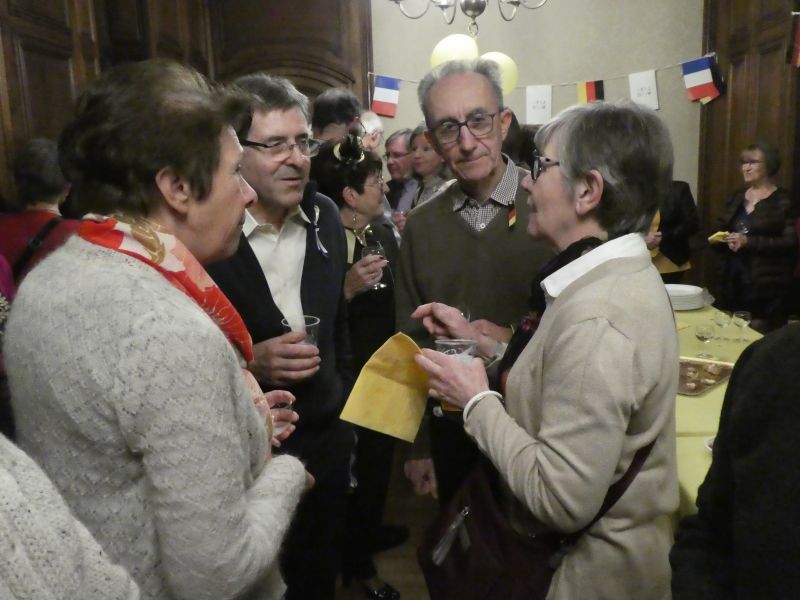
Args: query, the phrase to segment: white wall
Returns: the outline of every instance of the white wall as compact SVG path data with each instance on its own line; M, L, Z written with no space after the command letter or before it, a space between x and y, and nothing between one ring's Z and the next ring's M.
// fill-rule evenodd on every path
M700 56L702 51L703 0L550 0L544 7L534 10L519 9L516 17L511 23L503 21L498 12L498 0L490 0L486 12L478 19L480 52L497 51L510 55L519 67L519 87L505 97L506 104L515 111L521 122L525 120L524 85L553 84L553 114L577 101L575 81L604 79L606 101L629 96L627 74L656 68L661 113L669 126L675 149L675 178L688 181L695 193L698 167L700 105L687 100L679 63ZM384 118L387 133L403 127L414 127L423 119L416 98L417 81L428 71L431 51L438 41L452 33L467 33L468 20L459 10L452 26L445 25L440 10L433 7L419 20L406 19L391 0L372 0L374 67L376 74L401 78L399 111L394 119ZM423 0L407 0L419 6Z

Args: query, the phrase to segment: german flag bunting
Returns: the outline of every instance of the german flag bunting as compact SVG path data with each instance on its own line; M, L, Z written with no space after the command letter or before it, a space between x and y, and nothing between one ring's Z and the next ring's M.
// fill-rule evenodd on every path
M602 79L594 81L579 82L577 86L578 104L584 104L599 100L604 100L604 87Z

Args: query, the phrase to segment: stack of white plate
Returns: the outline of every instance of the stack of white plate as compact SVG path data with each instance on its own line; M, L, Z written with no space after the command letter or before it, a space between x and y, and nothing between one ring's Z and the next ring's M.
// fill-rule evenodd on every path
M703 289L696 286L680 284L665 284L674 310L678 311L683 310L692 310L702 308L705 304L706 298Z

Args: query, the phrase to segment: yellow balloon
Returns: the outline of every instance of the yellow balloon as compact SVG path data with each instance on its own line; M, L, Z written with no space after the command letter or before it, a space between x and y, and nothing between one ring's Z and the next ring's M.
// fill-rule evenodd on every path
M504 94L508 94L514 90L518 82L518 68L514 60L504 53L498 52L487 52L481 56L482 59L491 60L498 64L501 74L502 89Z
M472 59L477 58L479 53L477 43L472 37L462 34L454 34L444 38L436 44L432 52L430 61L432 68L450 60L463 59Z

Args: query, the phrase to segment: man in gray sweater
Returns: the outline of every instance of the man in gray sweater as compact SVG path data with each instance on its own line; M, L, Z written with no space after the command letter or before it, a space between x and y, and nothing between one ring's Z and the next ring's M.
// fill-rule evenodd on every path
M396 288L398 328L424 347L433 343L421 323L409 317L419 304L440 302L459 307L497 338L510 338L512 326L528 312L531 284L540 267L553 255L549 249L527 236L526 225L530 210L526 193L519 184L526 173L500 152L511 121L511 111L504 108L498 68L492 61L479 60L446 62L425 76L417 90L428 130L425 135L453 172L456 182L410 214L403 235ZM443 417L438 407L433 407L415 446L415 458L407 461L405 471L418 493L435 493L438 485L440 502L446 503L473 465L479 451L463 432L461 421ZM430 448L426 445L429 426Z

